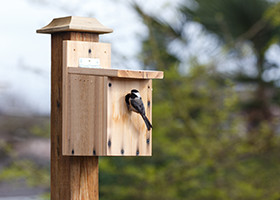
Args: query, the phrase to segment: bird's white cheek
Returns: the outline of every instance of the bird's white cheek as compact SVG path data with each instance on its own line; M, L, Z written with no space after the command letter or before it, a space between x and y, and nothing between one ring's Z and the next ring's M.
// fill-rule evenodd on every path
M141 98L140 93L135 93L135 95L139 98Z

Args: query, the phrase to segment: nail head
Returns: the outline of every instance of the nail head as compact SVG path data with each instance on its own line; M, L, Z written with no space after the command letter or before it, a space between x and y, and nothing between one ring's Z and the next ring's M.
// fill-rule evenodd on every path
M109 140L108 142L108 146L110 149L111 145L111 140Z

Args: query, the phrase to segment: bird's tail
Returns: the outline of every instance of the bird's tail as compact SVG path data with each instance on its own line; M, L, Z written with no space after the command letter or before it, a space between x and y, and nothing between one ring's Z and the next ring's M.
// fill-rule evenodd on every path
M141 115L145 123L148 130L149 131L152 127L152 125L146 116L147 115Z

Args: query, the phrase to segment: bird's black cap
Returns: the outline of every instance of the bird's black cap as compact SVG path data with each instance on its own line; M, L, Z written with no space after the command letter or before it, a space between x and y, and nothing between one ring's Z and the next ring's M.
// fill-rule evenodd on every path
M139 91L135 89L133 89L132 88L131 93L139 93Z

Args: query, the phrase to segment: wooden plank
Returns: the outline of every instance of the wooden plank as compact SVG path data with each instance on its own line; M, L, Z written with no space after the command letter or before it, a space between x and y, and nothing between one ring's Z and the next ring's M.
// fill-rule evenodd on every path
M68 67L68 73L75 74L80 74L94 76L103 76L114 77L123 78L142 79L163 79L164 73L161 71L138 70L132 70L112 69L92 68Z
M78 67L79 65L79 58L96 58L100 60L100 67L105 68L110 68L111 64L111 44L107 43L86 42L68 41L64 41L65 50L64 51L68 54L66 58L66 66ZM68 70L70 74L71 72L69 71L69 67Z
M125 95L133 89L138 89L142 97L143 102L145 107L148 114L147 116L151 116L151 107L147 106L148 99L150 99L151 95L152 89L150 84L151 80L123 79L113 78L108 78L107 93L108 108L107 113L107 151L107 155L122 156L151 156L151 145L146 144L146 138L148 134L150 136L152 131L147 131L145 124L142 118L139 114L132 112L128 111L125 101Z
M141 70L118 70L118 77L129 78L147 79L162 79L163 77L163 72L161 71L157 71Z
M146 137L142 139L146 140L140 144L143 144L141 145L139 150L148 155L152 155L152 131L146 133ZM151 123L152 123L152 89L152 80L149 80L147 90L147 103L146 114ZM143 145L144 144L146 145Z
M64 41L64 60L63 64L65 71L63 78L64 85L63 92L63 99L65 103L63 107L63 155L87 156L102 155L106 155L106 146L102 145L106 143L106 135L107 131L106 122L103 121L106 115L106 101L103 99L106 98L104 88L104 81L105 77L99 76L90 76L82 74L75 74L69 73L69 68L65 66L72 65L78 67L78 62L79 58L99 58L102 67L110 67L111 63L111 51L110 44L89 42Z
M97 34L67 32L65 33L58 33L52 34L51 47L52 54L51 57L51 126L51 200L60 200L62 199L67 200L74 199L72 194L77 192L78 190L81 196L89 196L93 198L82 198L86 200L91 199L98 200L98 157L92 157L84 159L79 157L62 156L62 107L65 103L62 98L63 84L62 80L63 74L63 59L62 61L63 53L63 40L79 40L97 42L99 38ZM77 184L76 180L84 180L87 179L88 181L86 185L81 184ZM89 172L91 173L85 173L82 171Z
M101 135L103 143L99 144L100 153L101 152L103 152L103 156L108 155L107 148L108 136L107 131L108 133L108 119L107 121L108 113L108 105L107 107L108 99L108 89L107 91L108 83L108 77L104 77L103 80L103 88L104 102L103 106L104 111L103 122L103 126L104 128L102 136Z
M73 155L77 156L90 155L100 155L104 154L104 153L100 144L106 143L102 134L104 130L103 123L103 119L105 114L104 111L104 92L103 78L99 77L80 75L73 75L68 76L69 83L68 81L69 88L67 96L68 102L67 106L68 114L67 119L68 129L65 133L65 141L67 141L63 147L63 155Z
M70 157L71 161L71 165L72 165L70 169L71 181L73 185L73 189L71 195L71 200L94 200L98 199L99 188L98 185L98 159L95 158L97 157L89 157L85 156L83 157ZM66 198L61 198L64 199Z

